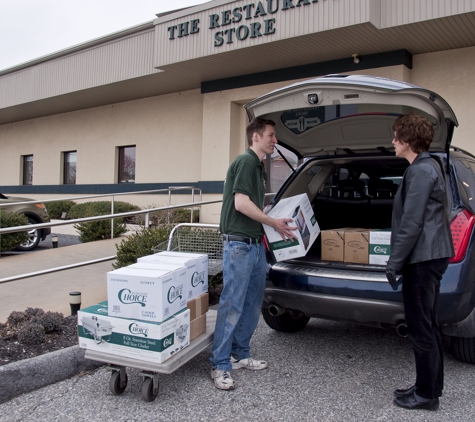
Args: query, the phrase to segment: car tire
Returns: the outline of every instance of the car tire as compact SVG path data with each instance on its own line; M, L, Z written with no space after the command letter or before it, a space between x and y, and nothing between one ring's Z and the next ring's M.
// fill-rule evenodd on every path
M30 251L36 248L38 245L41 239L41 231L38 229L32 229L34 230L29 230L28 233L29 238L26 242L22 244L17 246L15 249L19 251ZM38 224L38 222L32 218L28 216L28 224Z
M289 333L296 332L302 330L306 326L310 319L310 318L301 313L297 315L294 315L289 312L284 313L276 316L271 315L267 308L263 308L262 313L264 320L269 327L277 331L285 332Z
M475 364L475 337L468 338L462 337L451 336L451 344L452 352L455 358L459 361L466 363Z

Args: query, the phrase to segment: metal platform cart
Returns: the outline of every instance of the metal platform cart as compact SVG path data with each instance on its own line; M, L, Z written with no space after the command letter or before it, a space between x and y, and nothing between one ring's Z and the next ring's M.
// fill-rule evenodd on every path
M219 225L215 224L185 223L181 223L174 227L169 236L169 239L152 249L155 253L166 251L192 252L208 254L208 269L209 275L216 275L222 271L222 236L219 232Z
M126 369L128 367L139 369L143 378L141 394L144 401L149 402L155 400L159 392L159 374L171 374L200 353L212 344L216 321L217 312L210 309L206 315L206 329L205 333L192 340L188 346L161 364L86 349L85 358L110 364L111 374L109 385L110 391L115 395L120 395L125 391L128 380ZM209 275L215 275L222 271L222 237L218 230L218 225L204 224L183 223L176 226L170 234L169 240L153 248L153 252L168 251L208 253L208 259Z

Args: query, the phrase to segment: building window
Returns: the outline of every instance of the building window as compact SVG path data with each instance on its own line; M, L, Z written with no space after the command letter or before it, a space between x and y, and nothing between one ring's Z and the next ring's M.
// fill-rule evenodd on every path
M26 155L22 157L23 161L22 166L23 164L23 171L22 178L23 176L22 184L25 185L32 185L33 183L33 155Z
M63 184L76 184L76 169L77 155L77 151L63 152Z
M135 173L136 151L136 146L129 146L125 147L119 147L119 183L135 183Z

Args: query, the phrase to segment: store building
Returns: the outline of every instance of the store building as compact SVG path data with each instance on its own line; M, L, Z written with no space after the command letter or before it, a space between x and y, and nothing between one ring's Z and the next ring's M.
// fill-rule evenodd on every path
M436 91L451 104L460 123L455 132L453 144L475 154L471 124L475 97L475 0L215 0L198 6L159 15L152 21L4 70L0 72L0 192L30 196L39 199L69 196L166 188L170 186L194 186L203 190L203 200L220 198L227 167L234 157L246 150L245 129L247 119L242 105L259 95L300 80L332 73L366 74L402 80ZM166 205L168 195L136 195L126 199L139 205ZM220 205L202 211L202 222L217 222ZM271 165L277 175L280 164L276 159Z

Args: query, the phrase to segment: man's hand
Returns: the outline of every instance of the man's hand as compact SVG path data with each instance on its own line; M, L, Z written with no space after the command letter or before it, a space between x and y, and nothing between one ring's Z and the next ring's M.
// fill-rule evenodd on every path
M399 281L396 277L396 271L390 267L388 265L386 268L386 277L393 290L397 290L399 286L402 282L402 277L399 278Z
M298 227L296 226L290 226L286 223L290 223L294 220L290 218L283 218L281 219L274 219L274 223L272 226L281 236L284 240L288 240L287 239L291 240L295 238L296 240L297 236L292 232L298 229Z

